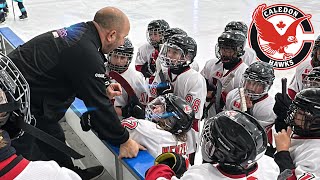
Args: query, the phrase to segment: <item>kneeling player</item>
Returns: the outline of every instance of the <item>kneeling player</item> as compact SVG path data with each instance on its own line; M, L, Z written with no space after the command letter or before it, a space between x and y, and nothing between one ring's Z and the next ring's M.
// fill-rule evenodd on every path
M123 88L122 95L115 97L115 101L114 104L116 111L119 116L128 117L132 116L139 117L133 110L134 106L138 105L141 106L146 105L149 101L149 91L147 82L141 73L137 71L132 68L129 68L129 66L132 61L132 57L134 53L134 48L130 40L126 37L124 45L120 46L111 52L107 56L106 54L107 60L106 66L107 72L110 76L110 71L114 71L121 75L120 79L116 77L113 79L122 85L122 81L126 81L132 88L137 98L131 97L128 94L127 89Z
M245 104L243 104L240 97L239 88L237 88L229 92L226 99L226 110L242 110L244 105L248 108L247 111L248 113L256 118L260 124L269 134L269 142L272 143L272 138L271 128L274 123L276 116L273 111L273 109L275 102L274 97L268 95L268 91L269 91L272 85L275 78L273 67L269 64L261 61L257 61L252 64L248 67L244 73L243 78L243 84L245 99Z

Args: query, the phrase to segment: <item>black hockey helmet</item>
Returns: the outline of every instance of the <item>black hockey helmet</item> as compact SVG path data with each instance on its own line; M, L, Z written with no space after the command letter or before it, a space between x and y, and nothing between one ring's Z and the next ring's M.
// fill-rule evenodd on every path
M261 61L257 61L253 63L245 70L245 71L243 75L243 85L245 92L252 100L256 100L262 97L267 94L271 87L275 78L273 66L268 63Z
M314 43L313 49L311 55L311 56L313 63L314 66L320 66L320 55L316 55L318 54L318 51L320 51L320 34L316 39Z
M195 40L191 37L186 35L177 34L169 38L166 43L162 46L159 56L161 62L165 67L169 67L172 69L181 69L181 67L185 67L192 63L197 53L197 44Z
M164 43L164 31L171 27L169 25L165 20L161 19L158 19L160 20L154 20L149 23L147 29L147 39L150 45L151 45L156 48L159 48L159 45ZM159 39L157 40L151 37L156 34L159 35Z
M293 127L293 132L298 135L304 137L320 137L320 89L318 88L309 88L303 90L296 94L292 104L290 105L288 113L288 116L286 120L287 124L288 124Z
M131 63L134 52L134 48L129 38L125 38L124 44L115 49L107 55L107 66L110 71L115 71L119 73L122 73L128 69L130 64ZM122 63L125 65L116 65L111 63L112 58L119 58L120 61L127 61Z
M303 85L303 89L312 88L312 87L316 88L320 88L320 67L315 67L309 72L310 73L306 75L302 81Z
M248 27L244 22L238 21L232 21L228 23L225 28L224 31L237 30L242 32L245 36L247 39Z
M183 35L187 35L187 33L183 30L179 28L170 28L166 30L165 29L164 36L164 42L165 42L171 37L174 35L180 34Z
M245 51L244 50L246 39L245 35L240 31L235 30L231 30L229 31L223 32L218 38L218 45L216 48L216 55L218 59L222 61L222 63L231 63L239 60L240 56L244 55ZM224 54L222 51L224 50L228 51L232 50L234 51L233 54Z
M195 114L191 106L183 99L170 93L163 96L159 96L148 104L146 108L146 117L147 119L156 123L160 125L160 127L176 135L187 132L191 129L193 122L195 118Z
M254 164L257 160L263 156L266 150L268 140L264 129L257 121L254 117L246 113L239 111L235 111L231 110L229 111L224 111L209 119L205 122L204 127L201 138L201 142L202 154L204 160L210 162L217 162L220 164L228 166L233 166L246 169L247 168Z

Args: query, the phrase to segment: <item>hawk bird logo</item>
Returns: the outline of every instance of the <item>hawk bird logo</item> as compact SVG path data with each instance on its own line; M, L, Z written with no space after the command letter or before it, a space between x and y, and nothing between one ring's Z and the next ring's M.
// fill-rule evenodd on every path
M296 35L297 26L303 21L312 17L310 14L308 14L295 20L287 29L285 33L282 35L279 34L272 23L266 20L263 16L263 12L266 8L266 4L260 4L256 9L253 14L253 22L255 23L257 30L258 36L259 38L269 43L261 45L261 48L263 52L269 55L273 55L276 53L283 54L283 58L284 60L291 59L294 55L291 53L286 52L285 49L290 45L298 42Z

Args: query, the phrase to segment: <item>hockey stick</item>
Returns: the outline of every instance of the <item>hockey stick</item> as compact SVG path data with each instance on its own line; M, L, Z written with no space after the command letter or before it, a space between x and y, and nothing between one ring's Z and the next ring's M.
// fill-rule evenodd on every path
M227 78L222 84L221 81L218 80L216 85L217 89L215 95L215 101L211 101L208 105L204 110L203 116L202 119L203 119L207 118L209 109L211 108L214 103L215 103L215 108L217 111L220 107L221 93L222 95L222 93L226 88L234 77L235 76L232 72Z
M281 79L282 87L282 93L284 100L286 98L287 92L287 78L283 78Z
M121 84L121 85L127 93L128 95L129 100L138 105L141 104L138 97L137 96L134 91L130 84L118 73L114 71L110 71L109 74L109 76L116 80L117 82Z
M244 88L239 88L239 92L241 105L241 110L242 112L246 112L247 111L247 107L246 100L244 92Z
M65 154L75 159L79 159L84 157L86 157L80 154L76 151L68 146L64 143L53 136L29 124L28 124L22 120L18 120L17 126L29 134L45 143L46 143Z
M13 0L12 1L12 7L14 18L14 22L16 19L15 13Z

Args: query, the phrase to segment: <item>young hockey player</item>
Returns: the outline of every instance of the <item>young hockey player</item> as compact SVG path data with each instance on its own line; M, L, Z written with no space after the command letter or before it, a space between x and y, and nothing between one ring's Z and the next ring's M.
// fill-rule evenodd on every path
M290 127L281 130L274 136L275 138L277 152L275 155L275 161L279 166L282 174L286 175L287 180L304 179L320 179L320 158L319 160L320 152L319 140L320 136L320 88L309 88L303 90L296 94L285 121L292 127L292 131Z
M141 72L146 78L150 78L149 83L151 84L153 80L155 75L154 74L156 70L156 62L160 49L159 45L164 43L164 32L170 27L168 23L164 20L160 19L159 20L155 20L151 21L148 25L146 34L147 36L148 43L145 44L141 46L138 50L137 56L135 62L135 66L136 70Z
M250 65L246 70L243 75L243 84L245 99L245 105L248 113L257 119L260 124L268 133L269 142L272 143L272 135L271 128L274 123L276 116L273 111L273 109L275 102L274 97L268 95L268 91L269 91L272 85L275 78L273 67L269 64L261 61L257 61ZM242 104L242 100L239 92L239 88L236 88L228 93L226 100L225 110L242 110L244 105Z
M201 72L206 81L207 85L207 101L209 104L204 111L207 112L209 117L213 116L217 113L221 111L225 103L226 97L229 92L234 89L242 86L241 84L242 76L244 72L248 66L244 63L241 57L244 53L244 49L246 38L244 34L240 31L231 30L231 31L224 32L219 36L218 41L219 53L218 59L212 59L206 62L204 68ZM210 104L214 104L216 105L211 107L210 108Z
M180 179L189 179L206 180L210 179L215 180L227 180L234 179L241 180L260 179L273 180L277 179L279 173L279 169L273 159L263 154L266 152L267 138L264 130L256 120L255 118L245 113L237 111L223 111L214 117L207 120L203 128L201 149L203 157L210 163L206 163L199 165L194 165L184 173ZM156 158L155 166L153 166L147 171L146 180L156 179L160 177L173 180L178 179L176 176L180 177L181 172L186 169L184 165L185 163L182 158L178 158L174 156L169 156L164 154Z
M127 81L134 91L134 92L138 99L138 103L134 101L137 100L132 98L134 97L130 97L124 88L121 96L115 97L114 105L116 109L117 114L121 116L126 118L131 116L138 117L140 116L133 111L134 106L140 105L146 105L149 101L149 91L148 84L145 78L142 74L134 69L128 67L132 61L132 59L134 52L134 48L130 40L126 37L124 44L120 46L108 54L106 55L107 59L106 67L107 71L107 75L111 71L115 71L123 77L121 81ZM113 79L116 81L118 79ZM144 108L143 106L139 108ZM120 83L122 82L117 82Z

